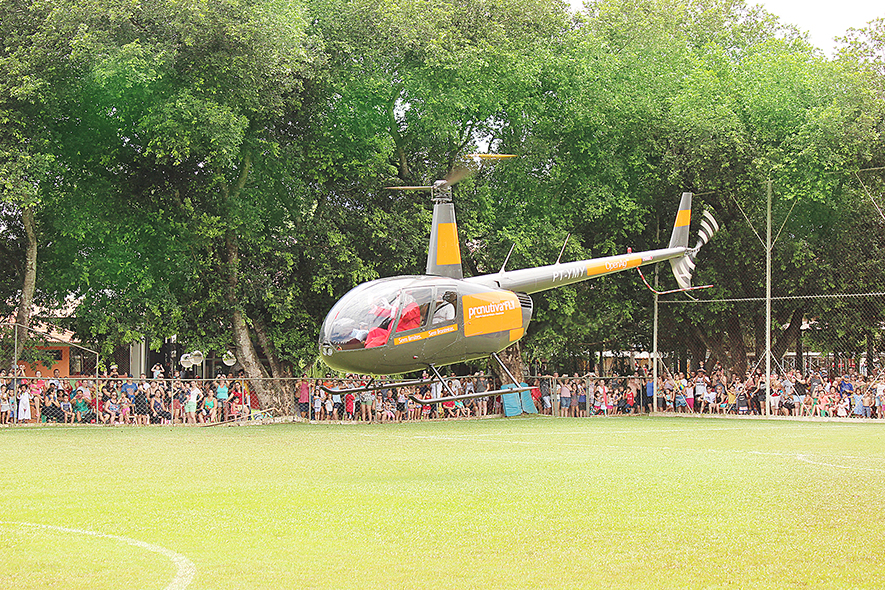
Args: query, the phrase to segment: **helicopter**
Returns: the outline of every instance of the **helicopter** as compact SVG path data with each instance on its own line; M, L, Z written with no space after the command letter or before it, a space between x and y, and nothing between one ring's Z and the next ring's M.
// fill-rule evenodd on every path
M464 278L452 193L452 186L466 175L460 170L430 186L388 188L400 190L429 190L434 204L429 247L425 274L382 278L360 284L344 295L330 310L322 325L319 337L320 358L331 368L342 372L378 376L429 370L433 375L429 379L374 385L374 379L364 386L335 392L376 390L439 382L448 395L426 400L412 398L422 404L524 391L528 389L514 378L497 354L523 337L532 318L533 306L532 294L602 276L669 260L680 291L692 290L691 281L697 253L719 228L714 218L705 210L696 246L688 247L693 192L683 192L668 248L591 259L518 270L505 270L509 254L499 272ZM455 396L437 368L485 358L493 358L514 383L505 389ZM499 154L481 154L473 158L502 159L515 156Z

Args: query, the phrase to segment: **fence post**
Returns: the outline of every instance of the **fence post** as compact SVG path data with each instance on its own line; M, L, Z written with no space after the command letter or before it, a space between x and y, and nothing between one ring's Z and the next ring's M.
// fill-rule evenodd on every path
M585 376L584 380L585 396L585 414L588 418L590 415L590 399L591 393L589 383L590 382L589 377Z

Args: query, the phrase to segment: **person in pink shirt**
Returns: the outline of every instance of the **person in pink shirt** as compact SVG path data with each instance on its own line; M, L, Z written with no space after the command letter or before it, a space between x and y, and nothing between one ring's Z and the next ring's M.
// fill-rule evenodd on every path
M298 409L300 418L309 418L309 414L310 410L309 406L310 400L310 384L305 374L304 373L298 383L298 397L299 407Z

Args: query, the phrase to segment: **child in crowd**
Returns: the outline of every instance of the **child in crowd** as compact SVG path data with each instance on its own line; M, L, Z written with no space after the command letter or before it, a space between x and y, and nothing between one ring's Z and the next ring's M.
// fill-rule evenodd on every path
M91 413L88 401L82 391L78 391L75 395L73 405L73 417L76 422L86 422L88 417Z
M323 408L325 416L324 417L325 420L332 420L334 413L334 403L331 394L324 394L324 403Z
M74 419L74 414L72 405L70 401L69 394L65 393L62 396L62 400L60 403L60 408L63 415L63 419L64 423L73 423Z
M384 399L381 421L384 422L399 421L398 416L396 409L395 403L391 397Z
M0 387L0 425L7 425L9 422L11 411L11 405L9 397L8 388L6 384L2 384Z
M212 423L216 422L217 418L217 400L214 394L215 390L211 387L203 401L203 409L201 421Z
M396 408L396 418L397 422L408 419L409 415L407 407L409 401L406 392L406 388L402 387L397 393Z
M847 396L839 400L836 404L836 416L839 417L843 417L843 418L848 416L848 410L850 402L850 398Z

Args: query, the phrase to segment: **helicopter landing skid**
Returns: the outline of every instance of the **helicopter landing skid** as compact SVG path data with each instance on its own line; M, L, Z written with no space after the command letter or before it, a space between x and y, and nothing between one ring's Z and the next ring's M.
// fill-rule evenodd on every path
M418 380L372 385L374 378L367 386L345 389L338 389L326 387L325 385L319 385L320 389L330 394L335 394L360 393L368 391L376 391L384 389L396 389L402 387L414 386L433 383L437 379Z
M480 398L481 397L494 396L531 390L531 387L517 387L513 388L509 388L470 394L446 396L436 398L424 399L418 398L413 395L407 396L413 401L423 405L427 405L448 402Z
M431 368L450 395L436 398L422 399L416 397L412 395L408 396L414 402L424 405L440 403L451 401L456 401L495 396L510 393L515 393L525 391L530 391L532 388L528 386L521 386L497 354L492 352L491 356L500 366L510 379L513 381L514 385L508 388L503 388L498 390L479 392L461 395L454 395L448 384L442 377L434 366L430 365Z

